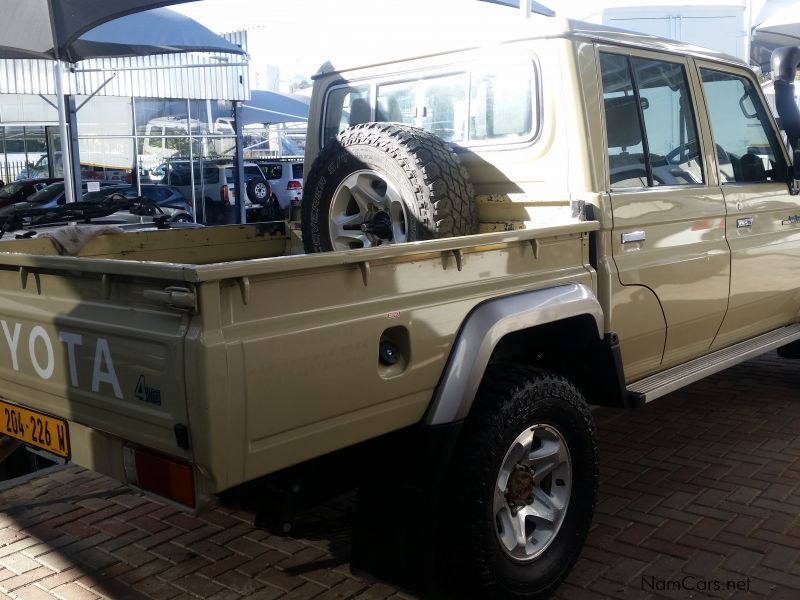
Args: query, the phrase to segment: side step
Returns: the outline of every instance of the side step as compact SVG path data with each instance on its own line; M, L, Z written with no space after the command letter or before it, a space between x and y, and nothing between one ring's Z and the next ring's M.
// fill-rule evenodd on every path
M762 335L719 350L632 383L627 388L632 406L641 405L653 400L710 375L794 341L800 338L800 322Z

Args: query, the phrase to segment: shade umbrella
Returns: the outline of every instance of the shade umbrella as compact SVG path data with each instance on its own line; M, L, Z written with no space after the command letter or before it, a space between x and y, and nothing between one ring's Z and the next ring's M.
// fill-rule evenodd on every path
M123 16L155 8L184 3L192 0L0 0L0 11L6 24L0 36L0 50L4 57L18 58L22 56L44 58L74 62L79 59L72 54L71 44L83 34L104 23Z
M299 122L307 121L308 117L310 97L281 93L272 91L254 90L251 93L251 99L243 103L241 113L242 125L248 125L258 123L276 123Z
M103 24L85 33L67 47L72 61L93 58L131 56L184 52L217 52L243 54L241 48L210 30L191 18L166 8L159 8L125 16Z
M64 167L64 176L68 201L74 201L74 188L69 158L65 100L63 90L63 61L74 62L71 46L81 35L108 21L141 11L187 2L192 0L0 0L0 11L6 24L0 35L0 58L42 58L56 60L55 81Z

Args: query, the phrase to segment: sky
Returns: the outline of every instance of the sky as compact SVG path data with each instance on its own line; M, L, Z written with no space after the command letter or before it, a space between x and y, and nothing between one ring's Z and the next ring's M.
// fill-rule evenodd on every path
M368 47L370 60L401 45L418 47L424 44L434 35L438 38L470 32L477 38L485 34L488 28L499 27L498 20L516 14L514 9L471 0L202 0L171 7L197 20L213 31L221 33L247 28L251 61L257 70L268 64L280 65L282 80L295 75L310 76L325 62L335 56L340 63L365 63L365 52ZM550 7L560 5L559 14L565 16L581 16L598 4L598 0L575 0L555 2L551 0Z
M503 32L503 20L521 18L518 10L475 0L200 0L171 7L197 20L218 34L247 28L251 61L251 86L255 89L269 89L267 65L279 65L283 81L311 77L321 65L329 60L339 67L369 64L413 48L413 54L422 54L433 43L447 44L448 39L469 39L469 46L480 45L480 40L489 34ZM633 7L645 11L658 5L703 6L715 5L749 7L753 17L759 14L766 0L685 0L682 4L676 0L539 0L555 10L559 16L600 22L603 7ZM790 4L795 0L769 0L775 6ZM536 20L546 17L532 16L531 26L536 27Z

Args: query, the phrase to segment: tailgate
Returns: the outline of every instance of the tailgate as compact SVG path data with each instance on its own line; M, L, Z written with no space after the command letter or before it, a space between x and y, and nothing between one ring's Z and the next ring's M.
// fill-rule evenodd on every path
M122 275L111 276L77 271L56 271L29 273L24 269L0 270L0 402L0 431L67 459L78 449L80 455L100 451L96 448L76 448L76 444L88 444L84 435L79 442L74 432L87 428L183 458L190 458L185 434L188 428L184 368L184 339L193 310L173 307L153 298L171 284L167 281ZM186 283L174 283L186 289Z

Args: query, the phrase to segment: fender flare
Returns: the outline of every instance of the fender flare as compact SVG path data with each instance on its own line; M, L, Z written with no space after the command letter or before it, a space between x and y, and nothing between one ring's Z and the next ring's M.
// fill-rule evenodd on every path
M597 328L598 339L602 339L604 334L604 317L602 309L593 291L583 284L569 284L526 292L487 301L474 308L462 325L429 408L423 421L425 425L441 425L464 420L470 410L487 365L498 342L507 334L582 315L588 315L594 318Z

